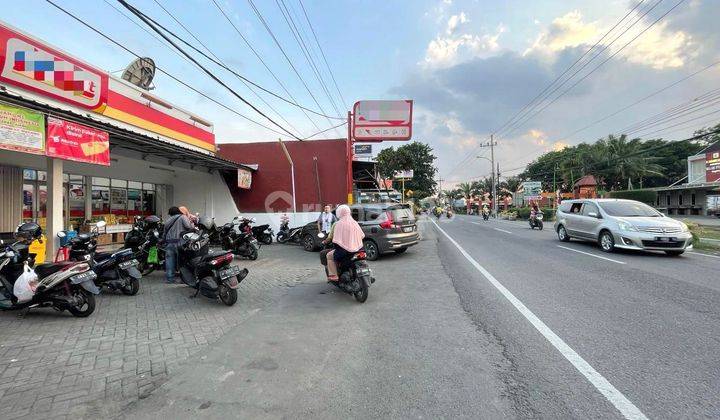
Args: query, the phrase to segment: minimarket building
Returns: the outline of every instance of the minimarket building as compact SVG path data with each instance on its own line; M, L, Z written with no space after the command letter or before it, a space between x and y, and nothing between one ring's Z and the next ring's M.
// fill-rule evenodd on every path
M42 226L48 239L46 257L51 259L57 246L56 233L71 226L103 219L108 222L107 233L120 233L129 230L134 216L165 214L171 205L185 205L192 211L227 220L238 214L226 180L252 177L256 167L237 163L217 156L212 122L177 107L143 89L113 76L15 28L0 22L0 234L13 232L20 222L36 221Z

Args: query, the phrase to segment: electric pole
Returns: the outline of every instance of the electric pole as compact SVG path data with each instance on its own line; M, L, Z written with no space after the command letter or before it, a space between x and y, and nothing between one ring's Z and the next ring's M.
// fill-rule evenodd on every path
M496 172L496 165L494 159L494 146L497 143L494 141L494 137L491 133L490 142L479 145L479 147L490 147L491 151L491 160L490 158L491 166L491 179L492 185L493 207L493 214L497 215L498 204L497 203L497 184L499 181L499 176ZM499 162L498 164L498 173L499 171Z

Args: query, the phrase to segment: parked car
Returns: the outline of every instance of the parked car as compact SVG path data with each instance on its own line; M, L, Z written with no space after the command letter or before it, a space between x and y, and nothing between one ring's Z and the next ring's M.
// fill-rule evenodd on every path
M359 204L350 206L352 216L361 226L365 234L364 244L368 260L374 261L381 255L388 252L403 253L411 246L415 245L420 241L415 217L409 204L385 203L369 203L367 204ZM304 226L301 235L301 242L306 251L316 251L322 248L322 240L317 236L318 232L317 223L313 221Z
M604 252L612 252L617 248L641 250L663 251L670 255L680 255L686 250L692 248L692 236L687 226L682 222L669 218L646 204L634 200L612 199L584 199L563 201L558 210L554 227L560 241L566 242L572 239L596 241Z

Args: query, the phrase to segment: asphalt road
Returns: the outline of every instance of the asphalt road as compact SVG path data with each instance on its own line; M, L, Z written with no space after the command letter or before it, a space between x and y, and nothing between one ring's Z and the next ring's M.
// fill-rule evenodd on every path
M179 368L163 386L122 412L121 418L539 418L720 418L720 350L720 258L693 254L670 258L663 255L627 253L605 255L593 245L580 243L559 244L551 230L532 231L523 224L459 216L450 221L420 222L423 241L403 255L392 255L370 264L378 280L371 288L369 301L361 305L324 282L314 254L308 254L307 266L318 268L303 283L291 288L276 305L260 311ZM299 248L288 247L288 252L303 253Z
M577 242L559 243L550 225L545 231L530 230L526 223L495 220L485 222L473 216L459 216L450 221L442 219L437 225L489 274L613 387L636 410L635 415L655 418L720 418L720 274L720 257L689 253L679 257L668 257L663 254L630 252L605 254L594 244ZM632 416L633 410L620 411L611 394L608 398L569 361L487 278L460 253L458 247L443 235L440 240L439 252L464 306L474 321L496 336L512 366L509 383L516 387L515 411L522 417L622 418Z

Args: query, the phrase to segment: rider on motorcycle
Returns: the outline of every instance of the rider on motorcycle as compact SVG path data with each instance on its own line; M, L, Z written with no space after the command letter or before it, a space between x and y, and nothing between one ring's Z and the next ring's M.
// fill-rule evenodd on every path
M338 220L332 227L330 239L334 245L334 249L327 253L328 281L338 281L338 273L337 268L339 264L352 257L353 254L363 248L363 243L364 233L358 223L352 218L350 207L346 205L342 205L337 208L336 213Z
M534 220L535 219L538 212L539 212L539 208L537 203L533 201L532 203L531 201L531 207L530 216L531 220Z

